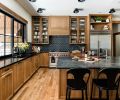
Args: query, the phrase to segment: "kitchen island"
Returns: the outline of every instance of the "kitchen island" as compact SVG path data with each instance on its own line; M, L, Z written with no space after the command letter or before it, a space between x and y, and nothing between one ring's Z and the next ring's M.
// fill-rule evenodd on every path
M102 68L120 68L120 57L110 57L107 59L101 59L97 61L86 61L82 60L78 61L74 60L70 57L62 57L58 59L57 67L59 70L59 98L61 99L65 99L66 93L66 88L67 76L66 72L71 68L78 68L80 67L85 68L89 68L91 72L91 74L88 84L88 97L90 100L91 86L93 77L94 78L96 78L98 71ZM80 91L72 91L71 94L71 98L80 98L82 96ZM99 92L98 93L98 88L94 87L93 92L93 98L98 98ZM114 100L115 96L116 91L115 93L115 91L111 91L110 94L110 96L111 100ZM103 91L103 98L106 98L106 91ZM119 94L120 96L120 91ZM103 77L105 77L104 75Z

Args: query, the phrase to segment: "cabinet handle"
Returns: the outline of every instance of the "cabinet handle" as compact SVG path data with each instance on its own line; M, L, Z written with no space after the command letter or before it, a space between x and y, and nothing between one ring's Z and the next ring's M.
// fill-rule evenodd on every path
M1 76L3 77L6 77L12 74L12 71L8 71L10 72L4 73L5 74Z
M20 63L21 63L21 61L17 62Z
M7 71L11 69L10 68L7 68L3 71Z

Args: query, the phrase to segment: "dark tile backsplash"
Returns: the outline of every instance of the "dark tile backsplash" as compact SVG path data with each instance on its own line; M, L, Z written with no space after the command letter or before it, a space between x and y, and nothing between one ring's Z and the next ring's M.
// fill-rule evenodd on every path
M43 45L42 44L41 51L45 51L58 52L66 52L74 50L80 50L82 46L85 46L83 45L76 45L78 44L74 45L76 44L71 45L73 44L69 44L69 36L50 36L49 43L50 44L45 45L47 44Z

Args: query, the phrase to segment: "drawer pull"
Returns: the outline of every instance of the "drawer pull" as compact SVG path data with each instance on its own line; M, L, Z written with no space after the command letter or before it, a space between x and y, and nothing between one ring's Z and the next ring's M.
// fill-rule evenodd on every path
M11 69L10 68L7 68L3 71L7 71Z
M6 77L12 74L12 70L8 72L2 74L2 77Z

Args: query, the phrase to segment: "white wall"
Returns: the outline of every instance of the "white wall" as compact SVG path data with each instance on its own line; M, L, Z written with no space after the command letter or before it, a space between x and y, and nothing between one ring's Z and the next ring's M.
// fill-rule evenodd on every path
M23 18L28 21L27 30L27 36L28 42L31 42L32 41L31 34L32 30L31 32L32 28L32 21L31 16L26 10L25 11L23 7L20 7L22 6L18 4L16 0L0 0L0 4L1 3L16 13Z

